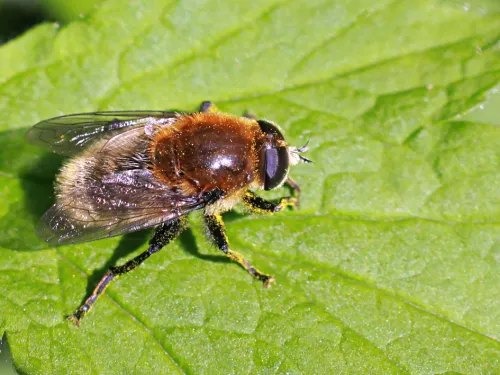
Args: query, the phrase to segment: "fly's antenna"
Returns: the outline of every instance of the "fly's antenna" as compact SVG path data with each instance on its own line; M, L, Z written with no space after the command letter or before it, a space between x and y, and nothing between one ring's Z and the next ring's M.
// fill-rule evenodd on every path
M299 158L299 160L305 163L313 163L313 161L301 155L300 154L309 150L308 143L309 145L310 137L305 144L305 145L299 148L293 148L289 151L292 153L297 157Z
M314 163L313 161L303 156L299 155L299 157L301 161L309 164Z
M308 146L310 141L310 137L305 144L305 145L301 147L296 150L297 153L302 153L308 151L309 147Z

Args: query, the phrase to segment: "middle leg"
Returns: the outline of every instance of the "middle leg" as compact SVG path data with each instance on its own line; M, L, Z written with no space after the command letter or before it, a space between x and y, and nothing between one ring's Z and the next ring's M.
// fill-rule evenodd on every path
M221 215L205 215L205 222L209 232L215 245L221 250L232 260L238 263L253 276L263 282L265 287L270 287L270 283L275 281L274 276L262 273L249 263L243 256L243 255L230 249L228 238L225 232L225 227Z

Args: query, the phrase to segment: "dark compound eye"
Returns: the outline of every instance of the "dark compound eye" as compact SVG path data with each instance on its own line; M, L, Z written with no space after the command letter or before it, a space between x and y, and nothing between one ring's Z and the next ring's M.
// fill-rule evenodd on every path
M289 159L288 150L284 147L280 147L276 148L270 148L265 150L264 160L265 158L264 167L265 168L264 175L264 190L271 190L275 188L281 184L287 176L289 165Z
M257 120L258 123L262 131L266 134L266 138L268 138L268 142L264 150L264 164L263 162L264 186L264 190L271 190L279 186L285 179L288 173L289 165L289 155L286 147L276 147L276 141L284 141L283 135L278 127L274 124L265 120Z

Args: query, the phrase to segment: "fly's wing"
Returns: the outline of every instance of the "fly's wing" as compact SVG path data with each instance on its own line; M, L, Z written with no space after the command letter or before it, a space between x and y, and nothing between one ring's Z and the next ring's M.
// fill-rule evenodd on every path
M177 189L168 186L156 180L151 171L144 169L137 169L113 173L98 181L94 181L88 186L77 191L70 197L66 197L49 209L42 218L37 230L37 235L52 245L84 242L119 235L152 227L164 222L181 216L212 203L221 196L218 190L207 192L198 196L185 196ZM92 196L93 200L89 201L87 196Z
M115 136L132 128L144 127L146 132L151 131L156 127L171 123L177 116L177 112L155 111L112 111L108 112L98 112L67 115L53 118L39 122L30 129L27 134L28 140L33 144L48 148L54 152L63 155L72 155L80 152L87 146L107 136Z

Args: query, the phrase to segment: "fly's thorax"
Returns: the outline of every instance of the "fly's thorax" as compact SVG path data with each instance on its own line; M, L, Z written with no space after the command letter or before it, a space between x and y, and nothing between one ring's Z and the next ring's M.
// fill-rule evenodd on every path
M189 115L183 115L171 126L163 129L154 136L150 149L150 157L156 177L170 186L177 186L188 194L198 194L216 187L220 189L227 195L251 185L259 175L258 170L260 157L257 144L262 135L260 128L255 120L216 113L197 113Z

